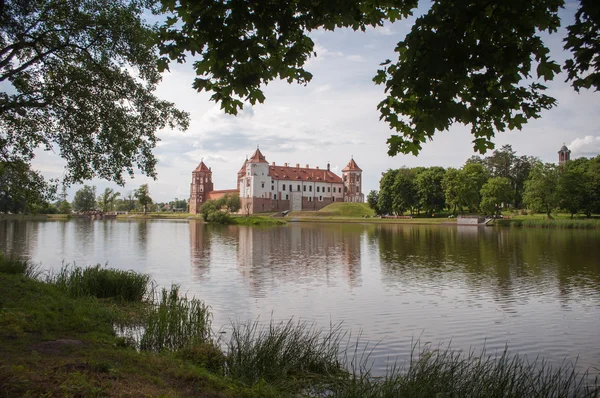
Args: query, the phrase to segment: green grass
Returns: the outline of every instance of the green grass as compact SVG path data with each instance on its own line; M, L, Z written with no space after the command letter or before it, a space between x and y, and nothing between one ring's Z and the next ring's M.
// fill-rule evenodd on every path
M358 203L341 202L329 204L325 207L316 213L320 213L340 217L363 217L367 216L372 217L375 215L375 211L369 208L368 204L364 203Z
M272 226L283 225L287 224L285 220L278 218L263 216L251 215L253 216L235 216L235 214L232 218L234 225L259 226Z
M53 283L66 292L72 297L93 296L100 298L114 298L126 301L142 301L150 294L152 294L153 286L149 275L137 273L138 272L105 268L99 265L84 268L76 266L66 266L61 268L56 275L52 275L50 278Z
M45 282L28 277L11 267L0 268L0 287L0 341L7 344L0 344L0 396L184 396L207 397L378 397L600 397L600 386L585 374L577 373L573 364L566 362L556 368L538 360L531 362L504 352L497 356L485 352L463 354L449 348L417 350L418 344L413 345L413 355L407 364L391 367L384 377L373 377L365 359L348 363L341 347L346 334L339 325L324 330L303 322L272 322L263 326L258 323L234 323L224 353L211 331L209 307L199 301L181 296L177 287L162 290L160 295L148 295L141 301L124 301L117 297L99 299L94 293L73 295L50 279ZM128 325L144 332L140 342L134 343L116 334L114 325Z
M259 325L258 321L251 323L234 323L231 337L227 345L226 365L228 374L233 378L251 386L263 381L290 388L289 383L296 388L308 381L315 382L345 373L340 362L340 343L345 334L339 325L326 330L317 328L313 325L300 321L296 322L290 321L277 323L272 321L266 326Z
M40 276L42 272L38 264L34 264L30 260L26 260L9 257L4 256L2 252L0 252L0 273L11 274L24 275L28 277L36 279Z
M577 397L598 397L600 393L597 377L593 384L589 382L587 373L582 374L577 372L573 363L564 363L560 366L553 368L541 360L528 361L518 356L510 356L506 350L499 355L488 355L485 350L478 354L471 352L465 355L447 348L435 349L428 347L420 351L416 350L418 343L413 346L413 353L406 369L402 366L391 366L385 376L378 378L372 377L368 368L363 367L355 370L350 377L330 387L327 396L337 398L382 398L409 397L413 398L450 397L486 398L493 397L538 397L542 398Z
M559 218L549 219L544 216L545 218L521 216L518 218L494 220L494 224L499 226L520 227L545 228L583 229L600 229L600 220L596 219L581 219Z
M187 347L197 346L211 343L212 336L211 323L211 315L208 307L201 301L194 298L190 299L180 296L178 285L173 285L170 290L163 288L159 299L152 303L140 342L141 350L162 351L166 350L173 351Z

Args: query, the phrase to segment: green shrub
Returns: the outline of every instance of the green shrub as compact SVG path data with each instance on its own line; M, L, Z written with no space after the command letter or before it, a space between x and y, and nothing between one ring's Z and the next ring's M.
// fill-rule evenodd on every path
M141 301L148 297L152 292L153 287L150 276L132 271L104 268L99 264L95 266L86 268L74 266L66 266L60 269L57 274L51 277L51 282L67 292L71 297L94 296L98 298L114 298L126 301Z
M23 260L10 257L6 257L1 251L0 254L0 273L13 274L21 274L30 278L37 279L41 275L41 271L39 265L33 264L28 260Z
M191 345L184 347L178 351L178 356L183 359L192 362L193 364L201 366L215 373L222 374L225 366L225 356L221 350L221 349L211 342L212 343L203 343L195 345Z

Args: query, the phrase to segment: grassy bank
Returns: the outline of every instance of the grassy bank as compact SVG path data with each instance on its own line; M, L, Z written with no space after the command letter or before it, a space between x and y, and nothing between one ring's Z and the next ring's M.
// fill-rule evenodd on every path
M259 226L271 226L284 225L288 223L284 219L261 215L243 216L239 216L233 215L232 220L234 225Z
M365 361L358 363L346 360L347 335L339 325L321 329L301 321L273 322L264 326L257 322L232 324L231 331L224 340L217 339L211 328L210 308L199 300L182 296L177 287L156 292L147 276L97 267L88 269L70 268L40 280L41 274L27 263L0 258L0 339L11 344L0 344L0 392L4 396L164 396L225 397L453 397L457 396L480 397L561 397L566 396L597 397L600 392L599 386L585 386L585 375L578 375L570 364L552 369L539 362L530 362L504 353L497 357L485 353L464 355L448 349L413 348L413 356L407 364L393 368L383 377L373 378ZM136 293L123 295L121 288L127 286Z
M550 219L544 214L517 215L513 215L508 219L500 219L494 221L494 225L504 227L520 227L543 228L585 229L600 229L600 219L596 218L575 217L571 219L570 215L559 213L557 214L553 214Z

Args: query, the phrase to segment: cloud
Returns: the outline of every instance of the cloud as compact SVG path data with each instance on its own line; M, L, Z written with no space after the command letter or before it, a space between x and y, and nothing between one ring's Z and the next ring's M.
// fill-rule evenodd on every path
M577 138L572 141L568 146L574 156L581 157L594 157L600 154L600 136L593 136L589 135L582 138Z
M366 60L360 55L350 55L346 57L349 60L355 62L363 62Z

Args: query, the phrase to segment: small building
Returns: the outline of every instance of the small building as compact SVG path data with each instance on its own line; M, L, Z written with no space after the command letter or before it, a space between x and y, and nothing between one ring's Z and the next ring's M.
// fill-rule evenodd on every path
M362 171L353 158L342 171L341 177L332 172L328 163L325 169L317 167L312 168L307 164L305 168L297 164L293 165L286 163L282 165L270 164L258 148L250 158L245 160L237 176L237 189L218 191L213 191L212 170L202 162L192 173L192 181L190 195L190 213L197 214L204 201L221 197L226 194L238 193L240 197L241 211L248 214L263 212L284 211L318 210L333 202L364 202L364 195L362 191Z

